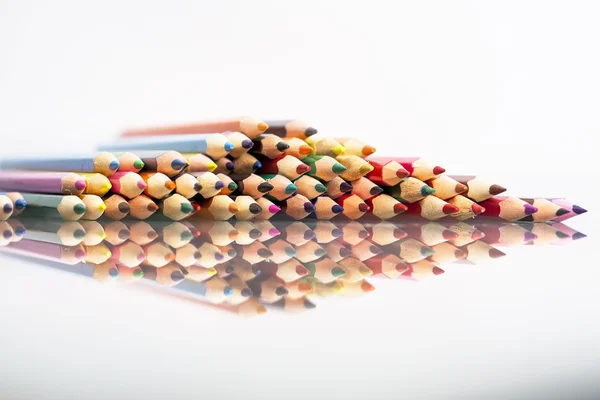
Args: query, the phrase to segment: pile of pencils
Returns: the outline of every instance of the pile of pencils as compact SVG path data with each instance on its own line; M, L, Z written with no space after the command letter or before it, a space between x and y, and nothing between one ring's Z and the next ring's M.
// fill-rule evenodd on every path
M59 219L41 219L22 215L0 223L0 253L33 259L49 267L92 278L103 283L134 284L129 287L191 302L203 306L243 315L263 314L269 309L300 311L314 308L320 299L333 296L358 297L374 290L377 278L417 281L436 277L453 268L465 268L464 264L481 264L506 256L498 247L527 245L566 244L586 236L562 224L512 223L499 221L439 222L408 221L398 222L382 221L365 223L357 221L222 221L188 220L178 222L151 220L141 221L127 218L120 221L63 221Z
M0 195L0 219L5 220L15 211L26 207L49 210L66 220L94 220L103 215L116 221L128 216L143 220L155 214L177 221L186 218L217 220L267 220L276 215L295 220L308 218L353 220L373 218L383 220L410 215L432 220L444 219L465 220L476 217L529 222L559 222L587 211L561 198L524 198L501 196L506 189L481 177L447 175L444 168L418 157L374 157L376 149L360 139L323 136L316 129L297 121L261 121L250 118L130 130L124 131L119 139L99 146L100 153L65 157L6 158L0 161L0 190L10 192Z

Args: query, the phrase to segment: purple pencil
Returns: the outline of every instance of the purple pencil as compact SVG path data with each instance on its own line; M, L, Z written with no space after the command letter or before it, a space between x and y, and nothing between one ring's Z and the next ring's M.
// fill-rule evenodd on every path
M556 217L551 220L554 222L561 222L576 216L587 212L587 210L582 207L578 206L563 198L549 198L547 200L569 211L569 212Z
M4 247L0 247L0 250L14 254L32 257L38 259L48 260L66 264L73 265L81 262L85 259L86 253L83 246L81 244L74 246L65 246L53 243L41 242L27 239L23 239L17 242L12 242Z
M0 171L0 189L8 191L14 191L36 193L75 195L81 195L86 187L85 179L75 173L59 172L31 171L18 171L8 170L6 171Z

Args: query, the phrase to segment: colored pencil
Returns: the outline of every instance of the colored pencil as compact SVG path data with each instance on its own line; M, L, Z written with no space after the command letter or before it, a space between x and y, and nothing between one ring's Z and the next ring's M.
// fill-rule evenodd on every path
M366 228L369 234L371 241L377 245L384 246L395 242L408 236L408 233L403 229L405 225L403 224L401 229L397 224L385 221L380 221L370 225Z
M181 195L186 198L189 199L197 195L202 188L202 186L196 177L188 173L184 173L174 178L175 188L176 193Z
M121 164L113 154L104 152L85 155L51 157L43 156L15 158L3 158L0 162L0 169L25 170L74 172L72 171L89 172L94 172L109 176L118 170Z
M455 206L448 203L434 196L428 196L418 202L407 204L408 210L406 211L406 215L415 215L420 216L429 220L436 220L451 214L459 212L459 209Z
M469 188L467 186L455 180L447 175L441 175L427 181L427 184L435 190L433 195L443 200L446 200L459 194L466 192Z
M111 256L110 260L116 264L125 266L131 268L135 267L141 264L146 258L144 250L138 245L130 241L125 242L112 248L111 251Z
M235 216L239 220L250 220L254 218L258 214L262 211L262 209L251 196L241 195L243 196L236 196L235 201L239 209Z
M313 230L306 224L302 222L297 221L290 224L286 223L281 230L281 234L280 238L296 246L301 245L314 238L315 234Z
M478 203L486 209L481 215L488 217L496 217L510 222L522 219L537 212L538 208L520 199L515 197L497 196Z
M143 180L140 175L132 172L118 172L109 177L112 187L111 191L128 199L131 199L141 194L147 188L147 184Z
M271 134L264 134L253 140L254 145L251 151L252 153L261 155L271 159L276 158L282 155L290 146L278 136Z
M352 257L348 257L338 261L338 265L347 273L340 279L345 282L354 282L362 280L367 277L371 276L373 273L372 271L364 262L357 258Z
M152 221L152 226L159 235L160 240L174 249L187 245L194 237L194 235L186 225L180 222Z
M409 175L422 181L425 181L435 177L445 172L444 168L435 165L419 157L368 157L370 158L367 160L383 164L394 161L402 165Z
M82 193L96 195L102 197L113 187L109 179L105 176L99 173L77 173L86 183L86 187Z
M181 153L188 165L187 167L187 171L192 172L214 172L218 168L218 164L214 161L205 155L201 153L187 153L183 152L185 153ZM226 162L229 160L223 160Z
M159 236L155 229L148 222L142 221L133 221L129 220L131 221L127 221L130 234L130 240L138 245L143 246L152 242L158 238Z
M81 195L80 197L82 201L86 208L86 212L82 215L81 219L88 220L95 220L101 217L106 209L107 208L101 197L94 195Z
M273 303L279 301L284 295L288 294L288 290L285 287L284 282L277 278L277 277L260 274L259 276L246 282L248 286L252 291L254 296L256 296L261 302L268 303Z
M287 138L282 138L289 147L284 154L286 155L290 155L299 159L303 159L312 153L312 149L304 140L297 138L289 137L285 137Z
M331 197L332 199L336 199L346 193L353 191L353 186L340 177L337 177L332 180L326 183L327 191L327 196Z
M258 266L250 264L249 262L241 258L237 257L230 261L231 266L233 266L235 274L239 277L245 281L250 280L261 274L260 268Z
M255 174L251 174L246 178L237 182L238 190L241 194L250 196L255 199L260 198L275 188L272 184L261 177Z
M326 182L330 181L346 171L347 169L345 166L338 162L333 158L329 156L311 155L302 159L302 162L312 168L306 174Z
M288 294L284 296L287 299L298 299L305 296L310 294L313 292L314 284L317 281L313 278L306 276L296 281L285 283L285 287L288 291Z
M248 287L247 283L240 278L236 274L231 274L225 279L231 288L233 292L226 300L227 304L236 305L242 304L248 300L253 294L252 290Z
M112 151L133 151L144 160L144 158L137 152L141 150L163 150L168 149L173 151L184 152L202 153L214 159L218 159L227 155L235 146L224 136L216 133L214 134L200 134L178 135L158 136L134 138L121 138L117 141L103 144L99 146L99 150ZM149 165L144 161L147 167Z
M106 238L106 234L103 227L99 222L90 220L80 220L79 222L82 226L85 232L85 235L83 239L82 243L87 246L94 246L100 244Z
M233 161L228 158L225 157L220 159L215 162L217 166L212 172L216 174L224 174L230 176L235 167Z
M415 223L402 225L402 229L407 233L409 237L417 240L428 246L432 246L449 241L450 240L458 238L459 234L443 225L436 222L429 222L427 223Z
M411 267L410 271L405 272L402 276L416 281L420 281L430 277L440 275L446 272L432 262L427 260L421 260L414 263L411 263Z
M537 236L534 240L527 243L529 245L537 245L535 246L551 244L560 241L564 237L563 233L557 230L549 224L529 222L521 222L520 225L525 229Z
M212 278L202 282L197 282L186 279L177 285L177 289L181 290L200 296L209 302L217 304L222 303L233 294L233 291L226 281L214 275Z
M337 262L352 255L351 247L350 246L338 241L334 241L324 245L327 253L327 257L331 259L332 261Z
M9 198L13 206L12 215L13 217L17 216L23 212L26 208L27 204L25 200L22 195L18 192L0 192L0 194Z
M281 239L280 239L268 244L267 247L272 254L270 257L270 261L277 264L281 264L291 259L295 256L296 252L295 248L289 243Z
M101 264L109 260L112 255L111 251L105 243L102 242L96 245L84 245L85 257L84 262L91 264Z
M557 242L552 243L555 244L566 244L572 241L579 240L588 236L585 234L574 229L573 229L566 225L561 223L552 223L552 227L563 234L561 239ZM16 229L13 228L16 234ZM11 223L11 221L8 222Z
M142 169L144 171L157 172L163 173L169 177L172 177L178 174L188 166L188 162L182 153L171 149L167 151L163 150L149 150L135 151L135 155L138 156L144 165ZM127 152L123 152L119 153L115 153L118 157L127 154ZM121 172L135 172L133 171L118 170Z
M304 219L315 211L314 205L304 196L300 194L295 194L295 195L281 202L277 203L283 213L292 218L298 220Z
M361 261L363 261L380 254L383 252L382 249L372 243L368 240L363 240L358 244L351 247L353 257Z
M161 173L157 172L143 172L139 174L139 175L146 184L146 187L143 191L143 193L152 198L157 199L161 199L167 196L175 189L176 185L171 179L165 175Z
M561 222L565 220L587 212L587 210L563 198L548 198L548 200L558 205L563 208L568 210L569 212L557 217L553 218L552 222ZM15 209L17 208L15 203Z
M210 172L190 172L189 174L196 178L200 186L199 195L204 199L210 198L215 196L224 188L224 184L214 173Z
M201 256L196 246L190 243L180 247L175 250L175 262L184 267L190 267L196 264L196 263L200 258Z
M544 222L553 221L557 218L569 213L571 211L569 209L561 207L561 206L553 202L543 198L522 198L520 199L537 208L536 212L527 216L523 218L519 219L519 221L528 222Z
M138 266L131 268L125 266L117 265L118 271L119 274L117 280L120 284L128 284L136 282L140 280L144 276L142 269Z
M309 126L302 122L295 120L269 120L265 122L268 124L268 128L265 131L265 133L270 133L282 137L292 137L297 138L304 139L313 135L317 133L316 129Z
M478 240L461 247L459 248L464 252L465 256L464 260L476 264L488 261L491 259L495 259L500 258L506 255L506 254L481 240Z
M410 175L406 169L399 163L393 160L391 160L384 162L377 162L370 158L369 162L374 169L365 176L374 183L381 186L394 186L399 184L404 179Z
M268 196L276 200L284 200L288 198L296 192L298 188L292 183L289 179L282 175L266 174L259 176L270 184L273 188L268 192Z
M20 220L27 229L27 239L33 240L41 242L53 243L66 246L75 246L81 243L85 236L85 231L83 227L80 223L73 221L47 220L40 220L36 218L22 217Z
M462 222L461 222L447 226L448 229L453 231L458 234L458 236L449 240L450 243L456 246L463 246L474 241L482 239L486 235L481 231L474 225Z
M265 197L261 197L255 200L257 204L261 207L262 211L255 215L255 219L263 221L269 220L271 218L281 210L281 208Z
M4 246L0 247L0 251L46 260L57 262L63 264L74 265L82 262L86 255L83 245L69 246L64 246L52 243L46 243L27 239L23 239L17 242L12 242Z
M129 229L123 222L119 221L113 221L104 225L105 234L106 234L105 242L110 244L114 246L118 246L126 241L131 237L131 233Z
M260 236L256 239L262 243L269 241L274 238L281 235L281 233L270 221L266 220L256 220L251 223L259 230Z
M337 225L329 221L319 220L310 223L310 227L314 234L314 239L317 243L324 244L329 243L343 236L343 231L339 229Z
M422 199L435 193L435 189L432 188L425 183L415 178L409 177L400 181L400 183L394 186L387 188L387 193L403 203L413 203L422 200Z
M478 221L474 225L478 230L484 234L483 238L479 239L490 245L502 245L509 246L524 245L537 239L536 235L529 231L519 224L515 223L502 223L502 224Z
M11 217L13 213L14 208L13 203L9 197L4 195L0 195L0 221L5 221Z
M252 138L256 137L268 129L269 125L262 121L249 117L238 118L210 121L203 121L194 123L178 125L156 127L131 129L125 131L120 135L124 137L135 136L149 136L158 135L181 134L212 133L237 132L243 133Z
M191 203L184 197L178 194L173 194L158 203L159 209L163 215L175 221L185 218L191 214L193 210Z
M369 208L369 214L383 220L389 219L393 217L406 211L408 207L403 204L392 197L386 194L379 194L364 201Z
M145 255L144 265L148 265L156 267L162 267L174 261L175 259L175 255L171 248L164 243L159 241L155 241L143 247Z
M269 258L272 254L270 250L260 242L256 241L248 245L242 246L236 244L234 247L237 252L239 257L242 258L252 264L256 264L265 260Z
M0 231L5 234L7 230L11 234L10 241L13 242L17 242L21 240L27 233L26 229L22 223L13 217L1 224L4 226ZM5 226L8 225L9 229Z
M284 312L295 313L301 312L312 309L316 308L316 305L308 299L304 297L297 299L293 299L284 297L278 301L269 305L269 306L280 310Z
M297 188L297 193L304 196L310 200L311 200L322 194L326 192L327 190L326 186L322 184L319 180L307 175L304 175L294 181L294 184Z
M328 258L325 257L315 262L308 263L304 265L310 272L309 276L314 278L323 283L327 283L332 282L344 276L346 273L343 269L338 266L335 262Z
M397 278L411 267L407 263L396 256L392 254L380 254L364 261L365 265L370 268L374 276L378 275L382 275L388 278L393 279Z
M456 261L464 259L466 256L466 252L459 248L449 243L446 242L431 246L435 253L427 259L437 265L456 262Z
M373 171L373 167L368 161L356 156L339 156L335 159L347 169L338 176L348 181L354 181L359 179L367 174L372 171Z
M370 236L368 231L363 225L356 221L352 221L343 225L341 228L343 232L342 240L346 243L352 246L356 245Z
M9 222L5 221L0 221L0 247L4 247L11 243L15 243L20 241L24 236L19 236L15 233L13 229L13 225ZM26 234L26 228L25 230L24 225L22 229ZM15 219L10 221L14 223Z
M309 241L302 245L296 246L296 253L295 258L301 262L306 263L317 260L327 254L326 250L314 241Z
M170 264L159 268L151 266L143 265L141 267L143 274L143 278L156 281L158 283L163 286L170 287L177 285L185 279L185 275L181 271L180 267L174 264Z
M319 220L328 220L338 215L344 211L344 208L340 205L336 203L336 201L328 197L321 196L317 197L313 200L313 203L315 210L313 215Z
M230 175L235 175L241 179L231 179L238 180L243 179L253 173L257 171L262 167L262 163L254 155L246 153L232 161L234 167Z
M305 139L306 143L313 149L312 155L324 155L329 156L334 158L343 154L345 149L338 141L330 137L326 137L321 135L314 135Z
M447 200L448 203L458 208L459 211L455 213L449 214L449 216L458 220L464 220L473 218L485 211L485 208L469 199L468 197L461 195L457 195Z
M235 222L235 227L237 235L233 241L239 245L248 245L254 242L261 237L262 233L256 226L255 224L249 221L239 221L239 220Z
M290 156L283 156L272 160L268 159L262 159L262 165L258 173L262 175L265 174L280 174L291 180L295 180L296 179L310 170L310 167L294 157Z
M128 201L129 209L129 215L134 218L142 220L148 218L154 214L155 212L159 210L159 206L150 198L144 195L140 195Z
M376 152L376 148L367 144L360 139L352 138L334 138L345 148L344 155L355 155L362 158L366 157Z
M214 267L222 262L223 262L224 256L219 248L213 244L206 242L198 247L198 251L200 256L196 263L197 266L201 266L205 268L209 268Z
M410 263L416 262L424 259L434 254L434 250L430 247L412 238L407 238L391 244L383 248L384 252L396 255L404 261Z
M349 194L344 194L336 199L336 202L345 210L341 213L348 218L354 220L362 217L365 213L369 211L370 207L359 197L355 195Z
M106 206L106 209L103 215L114 220L119 220L123 218L129 214L131 207L124 198L116 194L113 194L103 200Z
M196 265L191 265L185 268L188 272L185 279L197 282L202 282L210 279L217 274L216 268L206 268Z
M476 202L483 201L507 191L505 188L490 181L484 178L473 176L450 175L449 177L467 186L467 191L462 194Z
M63 219L75 221L81 219L86 212L86 208L82 200L75 196L65 195L67 196L60 195L29 193L25 193L21 193L27 203L29 208L40 208L56 210Z
M359 196L362 200L366 200L374 196L383 192L383 189L365 177L362 177L352 182L352 194Z
M234 148L230 151L229 155L235 158L239 157L243 154L247 152L254 147L254 142L250 139L244 134L240 132L227 132L222 134L233 144Z
M64 172L30 171L0 171L0 189L7 191L12 191L54 194L81 195L86 187L84 179L77 174Z
M232 180L230 176L227 175L222 173L218 173L217 175L216 173L217 178L223 183L223 188L219 191L218 195L230 195L235 192L238 188L238 185Z
M126 152L119 155L118 160L120 165L118 170L122 172L133 172L137 173L141 171L144 167L144 162L135 154L130 152Z
M194 220L190 222L201 232L201 237L204 237L215 245L221 246L230 244L238 237L239 233L237 229L232 226L229 222L225 221Z

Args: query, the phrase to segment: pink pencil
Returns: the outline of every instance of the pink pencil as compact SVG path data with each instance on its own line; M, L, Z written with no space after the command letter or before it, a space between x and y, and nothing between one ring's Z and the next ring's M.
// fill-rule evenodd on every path
M8 191L14 191L36 193L75 195L81 195L86 187L85 179L75 173L61 172L29 171L18 171L8 170L6 171L0 171L0 189Z

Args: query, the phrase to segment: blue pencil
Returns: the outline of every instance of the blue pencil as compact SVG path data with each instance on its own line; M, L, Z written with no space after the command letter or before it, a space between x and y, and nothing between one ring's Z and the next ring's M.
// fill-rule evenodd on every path
M105 144L100 146L100 150L113 151L157 150L171 150L189 153L202 153L214 159L219 159L227 155L235 146L226 137L221 134L194 134L190 135L177 135L157 136L143 137L121 138L117 141Z
M41 171L82 172L91 172L100 173L106 176L110 176L118 170L120 163L114 155L106 152L86 155L46 156L15 158L3 158L0 162L0 169L36 170Z

